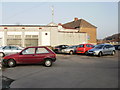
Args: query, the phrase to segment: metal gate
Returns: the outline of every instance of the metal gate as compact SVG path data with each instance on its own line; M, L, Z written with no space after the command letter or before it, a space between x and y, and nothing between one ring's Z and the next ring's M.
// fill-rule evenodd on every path
M38 35L26 35L25 38L25 45L26 47L31 46L38 46Z
M7 40L7 45L15 45L22 46L21 35L8 35Z

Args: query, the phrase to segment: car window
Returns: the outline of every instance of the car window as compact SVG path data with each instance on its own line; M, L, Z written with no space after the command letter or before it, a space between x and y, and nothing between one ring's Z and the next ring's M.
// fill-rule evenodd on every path
M11 46L11 50L17 50L18 48L14 46Z
M25 50L21 53L24 54L35 54L35 48L29 48Z
M65 47L68 48L66 47L70 47L66 45Z
M12 48L10 46L6 46L2 49L5 50L10 50Z
M84 45L79 45L79 47L84 47Z
M86 47L93 47L90 45L86 45Z
M111 45L106 45L105 48L111 48Z
M94 47L97 49L101 49L105 46L103 45L98 45Z
M49 51L44 48L37 48L36 53L37 54L45 53L49 53Z

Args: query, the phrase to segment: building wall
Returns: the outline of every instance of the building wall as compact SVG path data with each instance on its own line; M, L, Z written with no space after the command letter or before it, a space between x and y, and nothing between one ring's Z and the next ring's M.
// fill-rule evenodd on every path
M4 32L0 31L0 46L3 46L4 44Z
M87 34L85 33L72 33L68 32L70 33L64 32L59 32L58 34L58 38L59 44L58 42L59 45L63 44L70 45L77 45L83 43L87 43L87 38L86 40Z
M82 43L87 43L87 34L85 33L79 33L75 30L68 29L66 30L67 29L62 29L62 30L57 27L43 27L45 26L41 27L23 27L21 26L17 27L13 27L9 26L11 27L7 27L7 29L4 29L4 27L0 27L0 40L1 44L0 45L18 45L23 47L32 46L54 46L62 44L72 45L76 45Z
M80 28L80 32L86 32L88 34L87 39L88 39L88 43L95 44L96 44L97 40L96 42L97 35L96 32L96 28Z

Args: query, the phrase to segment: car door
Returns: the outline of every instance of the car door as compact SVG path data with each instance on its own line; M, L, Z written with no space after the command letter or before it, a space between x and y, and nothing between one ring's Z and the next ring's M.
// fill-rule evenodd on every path
M35 63L36 61L35 62L36 57L35 56L35 52L36 48L34 48L30 47L32 48L27 48L20 53L19 57L18 62L24 64Z
M11 46L5 46L3 49L3 53L7 55L10 54L11 54Z
M14 46L11 46L11 53L14 53L12 54L20 52L22 50L18 50L18 47Z
M109 45L105 45L103 49L103 54L110 54L111 53L109 47Z
M46 48L42 47L38 48L40 47L36 48L36 52L35 56L36 60L35 58L36 62L36 63L40 63L40 62L44 61L44 59L50 56L50 54L49 52Z
M86 47L86 51L87 51L93 48L93 46L89 44L87 44Z
M81 44L77 47L76 52L77 53L83 53L85 49L85 45L83 44Z

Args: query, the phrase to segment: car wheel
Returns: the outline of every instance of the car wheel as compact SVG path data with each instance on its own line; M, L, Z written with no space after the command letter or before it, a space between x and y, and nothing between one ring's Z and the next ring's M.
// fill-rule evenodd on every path
M86 50L85 55L88 55L88 52Z
M70 51L69 54L72 55L73 55L73 51Z
M7 63L8 67L12 67L16 66L16 62L12 59L10 59L10 61L9 59Z
M44 63L45 66L48 67L52 66L52 61L50 59L46 59Z
M98 56L101 57L102 56L102 52L99 52Z
M2 51L0 54L0 57L4 57L5 55Z
M112 55L116 54L115 53L115 51L112 51Z

